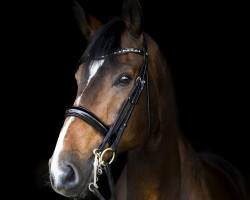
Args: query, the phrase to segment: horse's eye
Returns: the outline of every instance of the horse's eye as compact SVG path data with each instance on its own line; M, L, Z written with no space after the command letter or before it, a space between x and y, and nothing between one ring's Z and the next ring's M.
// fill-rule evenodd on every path
M118 79L117 84L123 85L127 85L131 82L132 78L132 77L127 74L125 74L121 75Z

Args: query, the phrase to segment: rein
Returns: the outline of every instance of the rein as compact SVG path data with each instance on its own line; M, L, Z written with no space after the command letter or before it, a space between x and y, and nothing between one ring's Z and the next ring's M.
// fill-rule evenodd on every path
M143 50L138 49L134 48L123 48L116 51L111 54L100 57L102 59L111 55L121 55L125 54L132 53L138 54L143 56L144 62L137 77L133 87L129 94L128 98L123 105L120 112L118 116L111 127L110 127L103 122L93 113L85 108L80 106L73 106L66 110L65 117L70 116L74 116L79 118L83 120L88 123L102 134L104 138L100 145L93 151L94 156L93 171L94 176L93 181L89 185L89 190L95 194L100 200L106 200L99 191L97 183L98 179L98 176L102 174L104 169L106 173L108 178L109 186L111 193L111 199L115 200L114 187L114 183L110 167L116 156L116 153L118 148L119 142L127 125L127 123L138 101L146 82L147 88L147 97L149 124L149 132L150 130L150 117L149 106L150 108L149 99L148 72L148 55L146 43L144 38ZM103 160L104 155L108 152L112 152L112 157L108 162ZM105 149L105 145L109 144L109 147Z

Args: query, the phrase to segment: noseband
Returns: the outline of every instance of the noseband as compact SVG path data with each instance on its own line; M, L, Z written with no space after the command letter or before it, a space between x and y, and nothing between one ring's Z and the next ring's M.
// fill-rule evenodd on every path
M93 151L95 157L93 165L94 167L94 180L89 185L89 190L95 194L100 200L105 200L98 190L97 180L98 180L97 176L102 174L103 167L108 177L109 185L111 192L112 199L115 200L114 191L114 183L110 168L110 165L113 161L116 155L117 150L119 142L127 125L127 123L138 101L145 84L146 83L147 87L148 109L148 115L149 113L149 100L148 77L148 68L147 70L148 62L148 55L146 43L144 38L143 50L138 49L134 48L123 48L116 51L111 54L100 57L99 59L102 59L112 55L121 55L125 54L132 53L138 54L143 56L144 62L137 77L133 87L129 94L128 98L123 105L119 114L111 127L110 127L103 122L95 114L83 107L77 106L73 106L66 110L65 117L70 116L74 116L79 118L83 120L88 123L102 134L104 138L100 145ZM110 152L113 154L111 158L108 162L103 160L104 155L108 152ZM109 148L105 148L106 144L109 144ZM149 118L150 121L150 115Z

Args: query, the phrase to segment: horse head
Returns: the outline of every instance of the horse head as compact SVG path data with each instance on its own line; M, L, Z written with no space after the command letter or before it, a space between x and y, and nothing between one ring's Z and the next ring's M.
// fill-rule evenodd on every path
M158 86L160 82L159 76L166 72L156 66L163 66L165 62L156 43L147 34L142 31L142 18L140 4L134 0L125 0L124 3L122 18L116 19L104 24L93 17L86 14L79 4L75 3L76 9L76 15L82 32L89 42L85 52L79 62L78 68L75 74L75 78L77 83L77 93L73 106L66 111L66 116L53 154L49 161L50 178L52 187L56 192L68 197L81 198L86 195L89 187L96 175L94 162L98 151L98 155L103 161L108 163L121 153L142 147L148 140L149 132L157 129L159 108L156 102L158 102ZM155 109L154 113L150 113L150 109Z

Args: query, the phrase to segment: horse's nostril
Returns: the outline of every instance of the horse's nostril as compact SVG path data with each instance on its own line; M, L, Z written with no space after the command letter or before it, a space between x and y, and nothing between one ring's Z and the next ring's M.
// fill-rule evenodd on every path
M68 165L63 168L63 174L61 176L61 183L64 187L66 189L70 189L75 187L78 183L79 177L78 179L77 170L73 167L75 166L69 165Z
M71 166L67 166L71 169L69 173L68 172L67 181L69 182L75 182L76 180L76 173L72 167Z
M76 187L78 187L77 186L79 182L79 177L78 172L75 166L71 164L69 165L65 165L61 166L60 171L60 173L52 173L51 171L50 177L50 181L53 188L57 191L67 191Z

